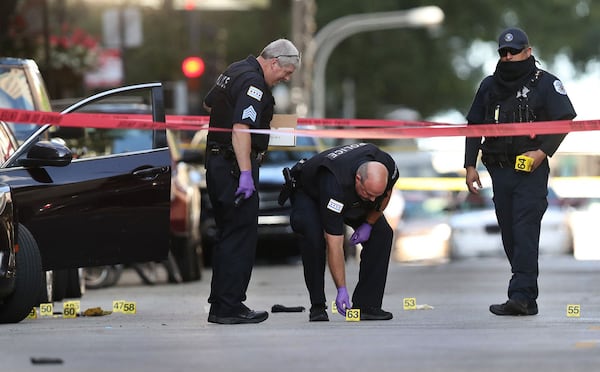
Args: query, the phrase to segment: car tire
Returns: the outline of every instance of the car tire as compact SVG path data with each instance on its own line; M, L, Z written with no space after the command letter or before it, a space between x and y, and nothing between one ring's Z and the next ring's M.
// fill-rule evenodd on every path
M89 267L84 269L84 276L85 284L86 288L93 289L97 289L114 286L119 280L121 276L123 269L123 265L107 265L105 266Z
M198 247L187 239L183 237L177 237L173 236L171 239L171 249L181 276L182 282L188 282L200 280L202 276L202 264L201 253L198 252Z
M19 250L16 255L16 267L17 272L14 291L11 295L4 299L0 307L0 323L17 323L26 318L34 306L38 305L41 294L43 279L42 261L38 246L31 232L22 225L18 225L18 238Z
M162 261L162 263L165 268L167 272L167 279L168 283L178 284L183 282L182 276L180 272L179 267L171 249L166 260Z

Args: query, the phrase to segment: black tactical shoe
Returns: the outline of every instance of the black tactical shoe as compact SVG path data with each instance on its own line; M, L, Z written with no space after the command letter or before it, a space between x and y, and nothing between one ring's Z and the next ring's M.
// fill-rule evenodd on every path
M393 314L380 308L369 307L365 308L360 308L360 321L367 320L390 320L393 318Z
M268 318L268 313L265 311L255 311L245 308L237 314L226 316L219 316L215 314L210 314L208 318L208 322L212 323L223 324L245 324L258 323L262 322Z
M491 305L489 309L493 314L501 316L508 316L531 315L535 315L538 313L538 309L537 305L535 301L528 303L525 301L521 301L514 299L510 299L502 304L495 304Z
M312 305L310 309L309 316L309 321L313 322L318 321L327 321L329 320L328 315L326 311L327 307L323 304L319 304L317 305Z

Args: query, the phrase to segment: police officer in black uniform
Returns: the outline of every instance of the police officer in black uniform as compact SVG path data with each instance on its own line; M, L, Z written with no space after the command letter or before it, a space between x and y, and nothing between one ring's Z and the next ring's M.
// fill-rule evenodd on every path
M267 319L268 313L264 311L252 311L244 304L254 262L257 240L258 212L259 199L255 187L258 182L260 159L267 149L269 136L265 134L248 133L247 129L269 129L275 103L271 90L274 85L282 81L289 81L291 74L300 66L300 55L296 47L289 40L279 39L266 46L258 57L250 56L229 66L218 78L205 99L204 106L210 113L210 126L207 142L206 173L207 179L207 189L213 209L218 233L213 255L213 274L211 284L209 322L223 324L258 323Z
M392 188L398 178L398 170L393 159L374 145L366 142L332 148L296 165L291 171L296 188L292 193L291 225L294 231L299 234L305 281L310 297L311 305L309 321L328 321L324 284L325 266L327 261L337 290L336 304L339 313L345 315L346 310L351 308L345 280L345 267L343 250L345 223L355 229L350 241L355 244L362 243L359 280L352 296L352 309L361 309L361 320L392 320L393 314L381 309L392 243L393 231L382 213L389 200Z
M491 176L495 208L505 252L512 269L512 275L508 288L508 299L505 303L490 305L490 311L497 315L534 315L538 313L537 301L538 291L538 258L541 221L547 207L549 166L547 157L553 156L566 134L553 135L486 137L482 144L481 137L467 138L465 156L466 182L470 192L477 194L481 184L476 167L478 152L482 150L482 161ZM510 28L500 33L498 50L500 58L494 74L483 79L467 117L469 124L530 122L572 119L577 115L560 80L552 74L538 68L525 32L517 28ZM519 155L525 155L533 160L529 172L523 160L516 162Z

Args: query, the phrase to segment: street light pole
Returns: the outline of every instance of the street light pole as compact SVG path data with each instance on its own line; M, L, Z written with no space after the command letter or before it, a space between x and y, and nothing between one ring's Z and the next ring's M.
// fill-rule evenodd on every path
M304 59L308 75L312 75L312 82L311 94L312 104L309 111L312 117L321 118L325 116L325 72L327 62L332 52L339 43L350 36L361 32L400 28L429 27L439 25L444 19L444 12L438 6L426 6L403 11L384 12L350 15L334 20L318 32L307 48Z

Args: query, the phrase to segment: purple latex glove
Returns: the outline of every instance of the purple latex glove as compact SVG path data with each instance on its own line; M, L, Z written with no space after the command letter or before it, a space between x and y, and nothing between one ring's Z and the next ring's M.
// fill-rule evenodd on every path
M337 309L338 313L344 316L346 316L346 310L350 309L351 307L348 293L346 287L341 287L337 289L336 304Z
M367 223L364 223L358 227L353 234L350 239L351 244L357 244L362 243L368 240L373 226Z
M256 191L253 180L252 175L252 170L246 171L240 171L239 184L238 188L235 193L235 197L236 196L244 194L244 199L250 198L252 194Z

